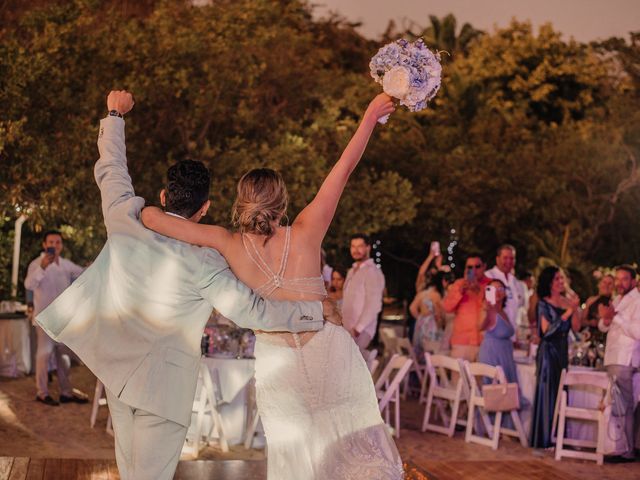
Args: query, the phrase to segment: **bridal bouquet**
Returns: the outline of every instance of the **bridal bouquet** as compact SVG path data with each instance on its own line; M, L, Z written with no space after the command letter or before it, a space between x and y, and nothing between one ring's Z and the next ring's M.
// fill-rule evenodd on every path
M369 64L371 75L378 83L382 84L384 92L390 96L400 100L400 104L408 107L410 111L418 111L426 108L427 102L435 96L441 84L441 72L440 55L429 50L421 39L411 42L401 39L382 47L371 60ZM385 123L387 118L383 118L380 123Z

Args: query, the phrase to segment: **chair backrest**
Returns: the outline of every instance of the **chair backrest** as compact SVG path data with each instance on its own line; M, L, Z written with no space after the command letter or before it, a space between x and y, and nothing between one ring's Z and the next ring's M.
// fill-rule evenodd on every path
M462 373L461 360L438 354L432 354L425 352L426 371L432 385L444 388L455 390L460 387L466 399L467 393L466 382ZM453 371L457 374L457 381L455 385L451 385L451 380Z
M368 366L373 360L377 359L376 358L378 353L378 350L377 349L373 349L371 350L366 352L365 356L365 360Z
M476 397L482 397L482 390L480 385L478 382L478 377L485 377L491 379L495 383L507 383L503 370L500 366L493 366L478 362L469 362L465 360L463 363L463 367L467 384L472 395Z
M398 373L400 369L402 369L409 357L402 356L397 354L393 354L389 361L388 361L379 377L376 382L375 387L376 391L380 391L384 388L388 388L389 384L394 380Z
M393 354L396 350L395 344L396 344L397 335L395 329L390 327L379 328L379 338L382 343L384 347L384 352L385 356Z
M410 358L394 354L376 383L376 391L384 393L380 396L379 405L380 412L387 407L393 396L397 394L400 384L408 373L413 362Z
M583 371L563 370L562 383L561 387L566 386L572 387L579 386L586 386L599 388L606 391L610 385L610 378L606 372L588 371Z
M377 369L380 363L378 359L374 359L369 365L368 363L368 368L372 376L373 376Z

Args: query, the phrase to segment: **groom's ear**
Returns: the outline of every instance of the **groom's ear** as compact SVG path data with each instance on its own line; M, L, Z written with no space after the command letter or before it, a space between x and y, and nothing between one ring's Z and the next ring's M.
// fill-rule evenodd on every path
M160 202L162 206L162 207L166 207L166 190L164 189L162 189L159 196L160 198Z

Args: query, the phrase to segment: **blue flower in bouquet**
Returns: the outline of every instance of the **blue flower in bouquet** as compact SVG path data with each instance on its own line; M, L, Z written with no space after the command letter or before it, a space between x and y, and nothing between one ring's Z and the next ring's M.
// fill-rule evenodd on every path
M441 67L439 54L431 52L421 38L411 43L403 38L382 47L370 61L370 71L373 78L383 86L383 90L389 95L400 100L400 104L408 107L410 111L418 111L426 108L427 102L435 96L441 84Z

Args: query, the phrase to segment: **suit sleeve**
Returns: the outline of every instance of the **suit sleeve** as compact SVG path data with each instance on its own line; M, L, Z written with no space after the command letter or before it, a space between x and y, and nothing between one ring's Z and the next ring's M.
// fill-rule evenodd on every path
M98 148L100 157L95 166L94 171L95 178L101 193L103 215L108 234L114 229L114 221L118 214L118 205L135 196L131 180L128 171L127 164L124 127L126 122L121 118L110 116L101 120L98 141Z
M201 273L199 286L202 297L224 316L240 327L256 330L296 332L321 330L323 324L322 307L321 302L285 302L269 301L257 296L233 274L225 260L218 252L208 249L203 260L203 268Z
M355 326L355 330L359 333L365 330L368 325L376 321L378 313L382 310L382 305L385 282L384 276L377 270L368 274L365 278L364 284L365 296L364 307L359 317Z

